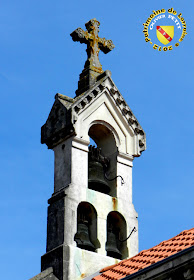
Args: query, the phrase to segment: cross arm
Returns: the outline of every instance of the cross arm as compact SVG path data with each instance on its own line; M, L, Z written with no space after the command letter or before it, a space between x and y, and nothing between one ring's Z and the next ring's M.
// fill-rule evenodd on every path
M73 41L79 41L81 43L85 43L87 44L88 39L89 35L87 31L85 31L81 28L77 28L77 29L73 31L70 35L72 37Z
M109 52L114 49L115 45L113 44L112 40L107 40L104 38L99 38L99 44L100 50L104 52L105 54Z

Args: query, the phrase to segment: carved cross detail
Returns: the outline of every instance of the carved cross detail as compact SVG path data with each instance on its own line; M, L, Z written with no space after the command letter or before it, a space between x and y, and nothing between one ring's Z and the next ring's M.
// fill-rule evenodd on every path
M100 22L99 22L94 18L85 24L87 31L84 31L82 28L78 28L70 34L74 42L75 41L80 41L78 42L87 44L87 48L86 52L88 57L84 67L85 69L89 69L99 73L103 73L102 66L99 60L99 52L100 50L104 52L105 54L112 50L115 46L111 40L107 40L104 38L100 38L98 35Z

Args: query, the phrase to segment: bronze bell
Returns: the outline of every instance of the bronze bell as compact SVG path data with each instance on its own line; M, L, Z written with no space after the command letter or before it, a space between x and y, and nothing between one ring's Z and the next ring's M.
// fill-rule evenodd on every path
M106 246L107 256L113 257L114 258L121 259L122 255L118 248L117 244L117 240L116 235L114 232L110 231L108 231Z
M88 221L85 220L81 221L81 219L78 223L78 227L77 232L74 238L74 239L77 243L77 245L79 248L91 251L95 251L95 247L90 240L88 224Z
M93 147L95 146L90 146L89 149L89 156L88 171L89 175L88 184L88 188L95 190L106 194L109 193L110 189L109 185L106 181L105 176L105 171L108 165L109 160L101 155L101 150L98 148Z

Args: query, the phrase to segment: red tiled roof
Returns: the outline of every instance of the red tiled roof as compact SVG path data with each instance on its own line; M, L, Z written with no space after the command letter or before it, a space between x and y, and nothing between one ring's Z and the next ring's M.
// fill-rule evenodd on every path
M129 259L123 260L117 264L107 267L101 270L101 274L93 278L92 280L118 280L123 278L149 266L177 253L194 245L194 228L190 229L191 230L186 230L182 232L176 236L166 241L164 241L150 249L141 251L140 253L133 257Z

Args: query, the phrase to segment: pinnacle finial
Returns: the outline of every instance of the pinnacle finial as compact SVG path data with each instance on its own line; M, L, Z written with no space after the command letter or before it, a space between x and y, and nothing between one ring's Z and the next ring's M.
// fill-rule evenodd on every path
M100 50L104 52L105 54L109 52L115 47L112 41L110 40L106 40L105 38L101 38L98 36L99 30L100 22L98 21L94 18L89 21L85 24L87 31L82 30L84 29L78 28L70 34L74 42L75 41L80 41L78 42L87 44L87 59L84 66L84 69L80 75L80 80L78 83L78 89L76 92L77 96L78 95L90 88L95 82L96 78L99 74L103 73L102 66L100 63L99 58L99 52Z

